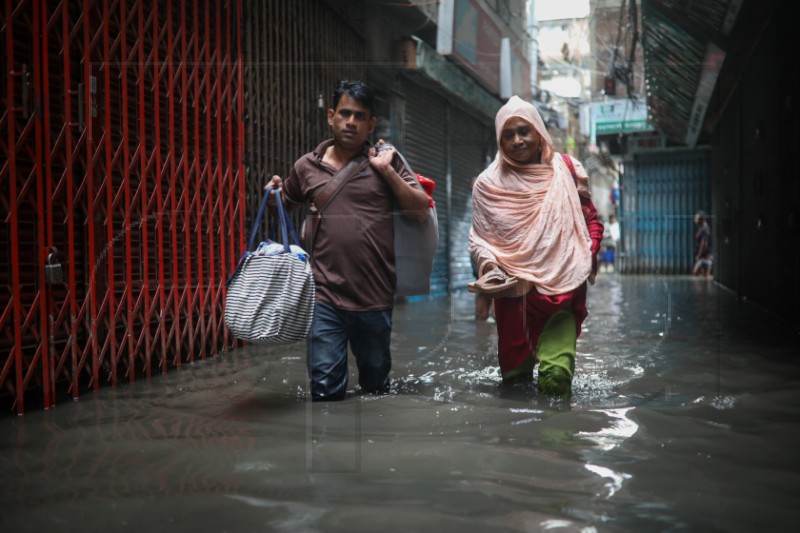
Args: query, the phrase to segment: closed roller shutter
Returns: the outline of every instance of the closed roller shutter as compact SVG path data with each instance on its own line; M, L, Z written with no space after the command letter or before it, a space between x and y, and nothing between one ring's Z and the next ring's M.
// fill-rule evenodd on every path
M627 171L623 179L621 200L622 214L620 221L623 240L622 272L632 274L687 274L691 272L694 252L694 213L701 209L708 212L710 204L709 171L709 150L697 150L677 151L672 151L637 154L633 162L626 165Z
M493 131L492 122L487 120L485 124L455 107L450 107L451 141L451 180L452 186L449 233L450 239L450 265L451 285L452 289L464 289L473 278L470 261L468 240L472 217L471 188L472 180L478 176L485 166L487 153L494 151Z
M434 191L439 227L439 243L436 254L431 280L431 295L438 296L447 294L449 285L448 260L448 223L447 170L447 102L436 94L406 80L402 87L405 99L404 119L405 141L402 147L404 154L416 172L432 179L437 183Z

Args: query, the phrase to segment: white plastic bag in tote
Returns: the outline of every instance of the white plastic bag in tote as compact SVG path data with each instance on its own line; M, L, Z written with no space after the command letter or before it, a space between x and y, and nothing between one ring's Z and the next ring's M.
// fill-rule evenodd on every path
M308 255L300 246L292 224L281 202L280 194L270 187L265 194L255 221L247 250L240 260L236 270L229 280L224 317L226 324L235 337L251 343L262 344L280 344L304 339L308 334L313 316L315 287ZM251 250L270 194L275 194L279 225L283 241L282 245L270 241L262 242L256 250ZM296 244L290 245L289 238L289 232Z

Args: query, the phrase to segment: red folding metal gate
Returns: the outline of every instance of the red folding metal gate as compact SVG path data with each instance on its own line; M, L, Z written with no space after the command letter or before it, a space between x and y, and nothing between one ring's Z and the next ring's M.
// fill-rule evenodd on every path
M234 344L222 322L226 280L243 248L245 207L242 44L241 40L242 0L161 1L157 0L7 1L0 17L0 260L0 398L21 414L27 400L51 408L64 390L72 399L104 382L127 382L224 351ZM63 271L63 282L48 283L46 264L56 248Z

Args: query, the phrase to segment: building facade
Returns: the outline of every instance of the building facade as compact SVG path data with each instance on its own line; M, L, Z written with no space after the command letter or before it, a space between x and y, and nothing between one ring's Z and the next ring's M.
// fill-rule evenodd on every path
M435 180L441 238L432 290L438 296L465 286L472 276L467 251L471 182L494 153L493 115L511 91L524 93L528 71L525 1L460 0L438 3L301 0L222 0L147 2L60 2L8 1L0 14L0 212L3 222L0 233L0 406L18 413L79 397L106 384L127 383L225 352L238 346L223 324L225 284L241 253L265 180L274 174L286 176L294 160L328 136L325 114L338 79L366 79L379 93L379 136L396 144L408 157L415 170ZM440 20L447 19L450 51L438 53Z

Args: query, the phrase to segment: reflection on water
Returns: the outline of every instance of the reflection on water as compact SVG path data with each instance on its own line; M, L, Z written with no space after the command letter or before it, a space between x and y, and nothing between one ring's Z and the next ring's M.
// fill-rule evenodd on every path
M733 301L730 295L702 279L605 276L590 291L590 314L579 342L573 394L568 400L541 397L534 382L502 386L497 365L495 325L474 320L472 295L399 306L395 313L393 387L387 396L362 395L354 388L345 402L320 404L306 402L304 345L244 349L130 386L109 389L49 411L0 420L0 531L77 531L145 529L149 531L577 531L741 531L790 529L800 485L800 461L795 451L800 435L800 375L795 360L797 337L788 339L774 319Z
M577 435L591 441L595 442L599 448L605 451L611 450L636 433L638 426L635 422L627 418L626 414L634 408L629 406L629 408L597 410L597 412L606 414L610 419L610 425L595 432L578 431Z

